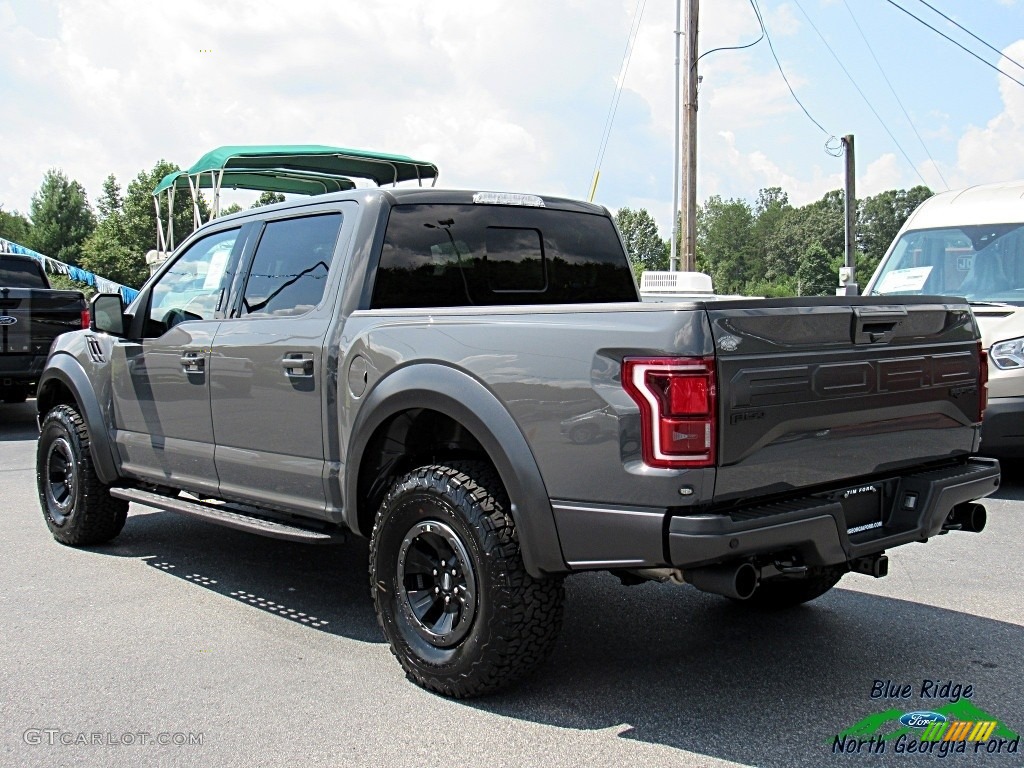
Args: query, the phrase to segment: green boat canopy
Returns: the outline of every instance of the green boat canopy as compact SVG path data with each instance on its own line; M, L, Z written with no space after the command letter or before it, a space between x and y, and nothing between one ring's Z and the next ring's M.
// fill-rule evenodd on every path
M415 160L407 156L320 145L252 145L248 146L223 146L208 152L185 171L177 171L164 177L153 191L158 220L158 251L169 252L174 248L173 218L171 214L176 190L189 190L193 201L194 224L197 228L203 223L198 202L201 189L212 189L211 219L220 215L220 193L224 188L315 195L355 188L354 178L367 179L378 186L411 181L436 183L438 168L432 163ZM161 218L160 197L165 198L168 216L166 226Z

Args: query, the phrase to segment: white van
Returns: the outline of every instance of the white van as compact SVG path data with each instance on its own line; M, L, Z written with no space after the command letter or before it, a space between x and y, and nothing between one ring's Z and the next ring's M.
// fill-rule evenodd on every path
M1024 181L982 185L938 194L922 203L908 218L865 288L865 294L878 295L932 294L967 297L977 319L989 359L989 399L983 422L981 452L997 456L1024 456Z

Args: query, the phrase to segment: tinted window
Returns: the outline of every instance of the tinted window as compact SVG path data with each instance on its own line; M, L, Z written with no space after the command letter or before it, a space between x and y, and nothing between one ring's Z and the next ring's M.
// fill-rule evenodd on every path
M258 244L244 292L242 307L242 315L267 315L282 316L304 314L318 305L323 297L330 265L342 220L340 212L326 215L268 222Z
M212 320L224 297L224 291L232 279L229 270L232 252L240 230L233 229L210 235L196 242L180 255L154 285L149 316L156 325L152 326L152 333L161 334L169 327L186 320Z
M40 265L36 262L22 259L0 257L0 286L16 288L45 288L49 287L42 274Z
M628 262L611 221L604 216L548 209L474 205L401 205L391 210L372 298L373 308L434 307L478 305L637 301L637 295Z

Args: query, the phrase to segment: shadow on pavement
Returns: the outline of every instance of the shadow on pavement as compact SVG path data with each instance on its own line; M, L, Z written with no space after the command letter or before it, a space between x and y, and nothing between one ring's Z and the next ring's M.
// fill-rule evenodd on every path
M24 403L18 404L10 404L0 403L0 441L20 441L37 439L39 434L36 422L36 403L33 398Z
M895 707L908 712L946 703L870 699L874 679L919 685L926 679L949 680L975 688L974 704L1018 731L1024 730L1024 703L1017 689L1024 664L1024 627L926 605L839 589L807 606L776 614L759 613L689 588L654 583L625 588L609 574L583 574L567 580L566 622L554 657L535 674L503 694L463 703L468 707L525 721L588 731L613 729L619 736L757 766L818 766L852 756L831 754L833 736L867 716ZM92 551L141 559L166 573L313 629L365 642L383 642L369 598L366 570L368 546L361 538L336 546L308 546L266 539L166 513L133 514L116 542ZM965 764L1016 765L1016 756L969 756ZM887 755L861 755L875 766L908 759L889 748Z

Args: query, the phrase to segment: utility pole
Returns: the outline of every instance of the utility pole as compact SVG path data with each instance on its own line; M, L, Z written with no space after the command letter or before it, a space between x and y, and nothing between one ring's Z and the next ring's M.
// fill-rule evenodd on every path
M695 271L696 220L697 106L697 94L698 78L697 74L698 0L685 0L685 9L683 15L683 90L684 94L682 140L682 205L681 262L684 271Z
M845 266L840 269L839 280L839 286L836 291L836 295L858 295L858 286L856 282L855 266L856 250L856 210L854 135L847 135L842 138L845 163L844 203L845 223Z
M679 183L680 165L679 156L681 143L680 134L680 68L681 26L681 0L676 1L676 19L674 35L675 39L675 78L674 101L674 141L672 214L670 242L670 271L678 271L678 259L677 238L680 233L677 224L679 217Z

